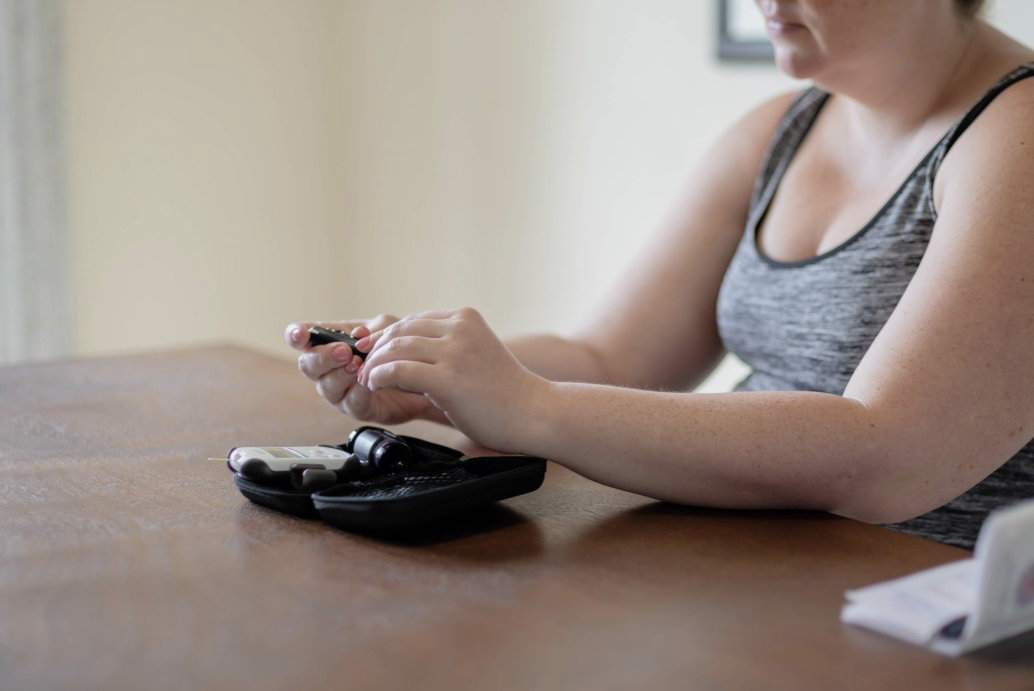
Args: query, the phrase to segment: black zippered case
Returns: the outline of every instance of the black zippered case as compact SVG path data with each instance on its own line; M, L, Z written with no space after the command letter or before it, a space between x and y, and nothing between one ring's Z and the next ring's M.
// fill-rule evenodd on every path
M343 482L316 492L309 492L282 485L265 485L234 471L233 480L242 495L254 503L304 518L318 518L343 529L363 532L400 531L538 489L543 482L546 466L545 459L525 456L464 457L460 451L414 437L400 436L409 446L416 458L415 467L366 478Z

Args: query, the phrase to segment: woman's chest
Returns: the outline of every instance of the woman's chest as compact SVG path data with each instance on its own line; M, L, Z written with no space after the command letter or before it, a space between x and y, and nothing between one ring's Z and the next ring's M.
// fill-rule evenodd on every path
M923 163L936 139L934 131L915 136L894 145L878 147L849 142L839 143L837 133L818 131L809 136L789 161L757 224L756 232L758 248L766 257L783 262L795 262L826 254L864 232L924 170Z
M797 262L826 253L847 241L864 227L893 192L893 187L860 183L845 176L843 172L831 167L813 166L806 169L795 168L787 174L759 226L757 234L759 248L764 255L778 261Z
M718 327L725 346L758 372L763 372L787 387L839 393L897 305L925 253L936 218L923 181L917 179L905 185L863 230L825 254L795 262L781 262L759 252L752 227L747 229L727 271L718 299Z

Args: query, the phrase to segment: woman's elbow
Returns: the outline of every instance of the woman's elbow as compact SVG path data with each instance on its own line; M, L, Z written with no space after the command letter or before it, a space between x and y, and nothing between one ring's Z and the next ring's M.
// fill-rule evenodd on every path
M877 525L891 524L905 521L923 514L928 510L905 504L897 504L879 500L853 503L834 509L832 513L866 523Z
M900 472L874 472L850 491L843 492L831 511L837 515L872 524L892 524L912 519L942 506L966 490L945 478L939 483L937 478L910 477Z

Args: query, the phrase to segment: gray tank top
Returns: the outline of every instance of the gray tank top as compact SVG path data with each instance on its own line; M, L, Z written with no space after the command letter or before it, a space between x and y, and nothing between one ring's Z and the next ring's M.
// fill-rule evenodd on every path
M1034 75L1034 62L1016 69L995 85L929 152L875 216L851 238L828 252L797 262L772 261L758 250L757 232L785 170L829 96L814 87L801 93L779 123L755 184L746 229L720 288L717 310L719 332L726 348L750 366L751 372L737 387L738 391L789 390L816 391L841 395L859 362L891 314L923 257L937 217L933 201L933 184L939 165L953 144L996 95L1015 82ZM1034 494L1034 443L1033 439L1019 453L969 491L934 511L888 527L971 550L982 522L991 509Z

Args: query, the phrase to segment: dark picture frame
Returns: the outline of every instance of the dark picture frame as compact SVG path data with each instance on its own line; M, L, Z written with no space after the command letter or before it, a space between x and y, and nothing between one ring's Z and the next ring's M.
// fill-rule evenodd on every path
M720 61L747 62L770 62L774 59L772 46L765 32L764 23L753 0L716 0L717 36L717 55Z

